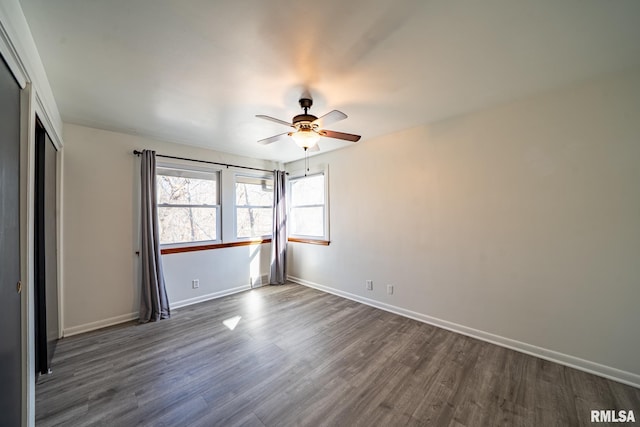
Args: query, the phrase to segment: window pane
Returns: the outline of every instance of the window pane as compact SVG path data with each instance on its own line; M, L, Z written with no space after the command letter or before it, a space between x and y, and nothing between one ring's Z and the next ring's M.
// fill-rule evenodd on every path
M240 207L236 209L237 233L237 238L257 237L272 235L272 208L244 208Z
M217 191L217 187L215 179L205 179L189 177L162 175L157 175L158 204L183 204L206 205L216 205L218 200Z
M244 177L237 177L236 184L236 206L265 206L270 207L273 203L273 189L272 180Z
M324 204L324 196L325 192L324 183L324 175L321 174L294 180L291 181L291 200L292 206L307 205L315 205Z
M158 211L160 242L162 244L216 240L216 222L217 209L213 208L191 207L193 208L177 207L158 207Z
M324 216L323 218L324 207L304 207L302 208L292 208L290 212L290 220L291 230L290 234L307 236L324 237Z

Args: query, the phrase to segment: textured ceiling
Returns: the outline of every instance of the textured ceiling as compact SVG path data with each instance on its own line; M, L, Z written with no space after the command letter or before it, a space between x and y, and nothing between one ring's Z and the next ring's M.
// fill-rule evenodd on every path
M306 87L314 98L313 114L320 115L337 108L350 116L330 129L363 135L360 145L373 137L460 114L615 71L640 66L640 1L634 0L500 0L473 1L469 0L327 0L321 1L247 0L225 1L197 0L20 0L64 121L215 149L224 152L286 162L303 157L302 150L286 139L264 147L255 141L288 130L283 126L253 117L260 113L287 120L300 112L297 100ZM350 143L323 138L319 144L323 151L344 147Z

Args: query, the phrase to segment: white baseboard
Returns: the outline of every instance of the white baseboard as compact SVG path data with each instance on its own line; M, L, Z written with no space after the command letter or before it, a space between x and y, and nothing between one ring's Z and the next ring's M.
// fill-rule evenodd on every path
M206 301L223 297L229 295L245 291L252 289L250 284L245 285L216 292L191 298L184 300L173 302L170 304L172 309L176 309L190 305Z
M640 375L618 369L555 351L497 335L416 312L343 291L295 277L289 276L290 281L361 303L451 331L540 358L612 380L635 387L640 389Z
M86 332L95 330L138 319L139 317L138 311L134 313L130 313L118 316L89 323L72 327L64 328L63 333L63 337L68 337Z
M84 324L67 328L64 328L63 337L68 337L95 330L138 319L140 315L136 312ZM233 294L252 289L251 285L244 285L242 286L200 296L180 301L170 303L171 310L176 309L190 305Z

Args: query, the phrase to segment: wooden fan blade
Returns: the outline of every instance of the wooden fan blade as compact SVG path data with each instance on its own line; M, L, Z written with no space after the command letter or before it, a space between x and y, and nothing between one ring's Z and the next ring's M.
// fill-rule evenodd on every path
M359 141L361 137L360 135L351 134L328 130L322 130L318 132L321 136L355 142Z
M291 123L269 116L263 115L256 115L256 117L274 122L285 125L286 126L293 127Z
M323 128L327 125L335 123L348 117L345 113L337 110L334 110L318 118L312 122L312 126L317 124L319 128Z
M280 134L264 139L258 141L259 144L265 145L270 144L279 140L284 139L285 136L288 136L289 132L281 134Z
M319 152L320 150L319 145L316 143L315 145L307 149L309 150L306 151L311 152Z

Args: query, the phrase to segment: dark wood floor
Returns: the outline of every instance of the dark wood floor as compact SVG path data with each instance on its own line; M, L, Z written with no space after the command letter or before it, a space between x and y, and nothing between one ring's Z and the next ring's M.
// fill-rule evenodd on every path
M640 390L457 334L298 285L266 287L177 310L169 320L141 325L130 323L60 340L52 366L53 374L40 379L36 389L37 426L136 426L227 426L352 425L515 426L555 426L590 425L590 409L631 409L640 417ZM222 321L242 316L232 331Z

